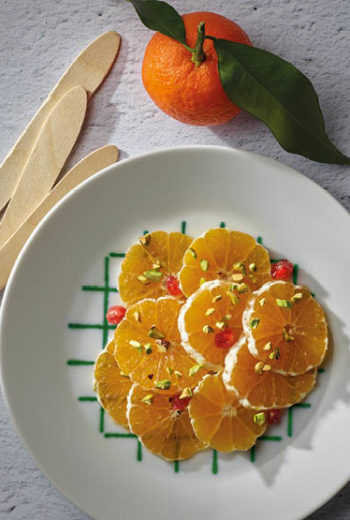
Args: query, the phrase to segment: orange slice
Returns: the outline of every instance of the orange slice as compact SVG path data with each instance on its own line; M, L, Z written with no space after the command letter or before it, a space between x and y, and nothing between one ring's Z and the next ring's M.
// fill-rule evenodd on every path
M187 407L181 410L174 409L172 397L151 392L135 384L131 389L128 400L128 418L131 431L138 436L143 444L152 452L168 460L181 460L189 458L198 451L206 448L206 446L198 440L194 433L189 417Z
M182 345L177 322L181 303L173 297L162 297L157 300L145 299L129 308L126 313L125 317L119 325L115 332L115 339L116 347L115 354L118 364L123 372L129 375L132 381L139 384L148 390L152 389L167 394L174 394L182 389L194 387L206 372L204 368L196 363L186 352Z
M247 299L250 294L250 290L247 284L238 284L216 280L204 284L189 298L180 311L179 320L179 327L182 339L182 343L187 352L199 363L204 363L213 368L223 368L225 358L228 351L239 340L242 330L242 315L246 305Z
M119 290L121 298L128 306L144 298L156 298L170 294L174 296L183 297L181 290L175 285L178 284L177 275L182 265L183 256L186 250L192 241L192 238L179 232L175 232L167 233L163 231L156 231L145 235L140 239L138 244L133 245L127 252L121 266L121 272L119 278Z
M270 261L268 253L264 247L257 243L253 237L241 232L219 228L209 230L202 236L194 240L184 255L184 264L179 275L182 290L187 297L194 293L204 282L217 279L240 283L247 283L254 291L270 278Z
M94 371L94 388L97 393L98 400L101 405L117 423L124 427L128 428L128 421L126 415L127 397L132 385L129 377L122 374L114 357L115 344L112 340L103 351L99 355L96 361Z
M264 413L251 410L242 406L233 392L228 391L223 382L222 377L219 373L218 375L206 375L196 388L189 405L189 412L193 428L198 438L212 448L225 452L230 452L236 450L247 450L255 444L257 437L263 434L266 428L266 422Z
M288 407L302 400L314 387L316 380L316 369L302 374L293 376L283 375L270 369L271 365L260 362L251 354L247 346L246 339L243 337L239 345L231 350L226 357L223 378L226 387L236 393L242 405L249 408L258 409L267 409Z
M325 315L321 306L312 296L308 289L288 282L277 281L265 284L262 288L253 294L243 315L243 324L250 352L261 361L266 362L275 370L285 374L295 375L303 373L320 365L326 353L328 341L327 326Z

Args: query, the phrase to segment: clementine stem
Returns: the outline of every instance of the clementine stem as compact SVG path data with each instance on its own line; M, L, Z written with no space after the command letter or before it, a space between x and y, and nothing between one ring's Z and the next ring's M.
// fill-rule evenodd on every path
M191 50L192 54L192 61L195 63L196 67L200 65L205 59L206 57L203 51L203 46L205 38L205 22L201 21L198 25L197 32L197 41L195 47Z

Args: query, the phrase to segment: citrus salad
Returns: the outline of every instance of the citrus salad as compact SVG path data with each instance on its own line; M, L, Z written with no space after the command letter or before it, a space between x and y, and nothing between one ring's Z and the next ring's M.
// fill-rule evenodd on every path
M285 259L271 264L268 251L251 236L241 232L221 228L209 230L195 240L179 232L156 231L145 235L129 249L122 264L119 279L119 292L125 306L117 305L110 308L107 314L108 322L117 325L114 336L95 362L94 385L100 404L118 424L130 430L152 452L168 460L183 460L209 447L224 452L250 449L270 424L278 423L282 410L300 401L312 390L316 382L317 368L323 361L328 343L327 324L323 310L307 287L292 284L293 265Z

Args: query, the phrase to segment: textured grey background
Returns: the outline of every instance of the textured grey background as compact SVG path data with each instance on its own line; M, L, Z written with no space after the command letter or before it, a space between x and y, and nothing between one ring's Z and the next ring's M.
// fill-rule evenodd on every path
M81 49L102 32L115 28L122 36L122 48L117 62L106 82L91 102L85 128L69 164L71 164L98 146L113 143L119 146L123 158L160 147L187 144L218 144L238 147L267 155L298 169L320 184L350 210L350 168L318 164L283 152L262 124L248 115L242 114L232 122L215 129L186 126L167 117L157 110L144 91L140 79L140 69L144 47L151 34L138 21L130 5L124 0L0 0L0 159L4 158L18 136L65 69ZM255 45L274 52L291 61L309 76L319 94L329 134L341 150L350 156L350 90L350 4L348 0L197 0L173 0L173 4L181 13L197 10L213 10L237 21L248 33ZM4 403L0 396L0 520L22 520L32 518L39 520L80 520L88 518L67 501L47 480L37 468L21 444L10 423ZM334 519L350 519L350 484L332 500L312 516L309 520Z

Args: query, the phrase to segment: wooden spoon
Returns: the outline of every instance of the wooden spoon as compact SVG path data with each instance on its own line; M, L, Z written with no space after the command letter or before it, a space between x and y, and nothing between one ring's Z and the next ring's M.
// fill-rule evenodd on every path
M108 74L118 54L120 43L120 37L116 32L110 31L101 35L83 50L62 77L57 85L17 141L0 167L0 212L12 196L15 188L38 134L48 115L60 98L74 86L79 85L86 90L89 98L95 92Z
M117 146L109 145L98 149L84 158L69 171L32 213L26 221L22 225L7 241L0 249L0 289L4 287L17 257L25 242L40 221L57 202L65 195L84 180L88 178L92 175L117 161L119 156L119 152Z
M79 134L85 117L87 104L87 93L81 86L76 86L63 95L48 116L35 142L31 153L20 177L11 200L0 223L0 246L7 240L26 219L51 189L74 145Z

